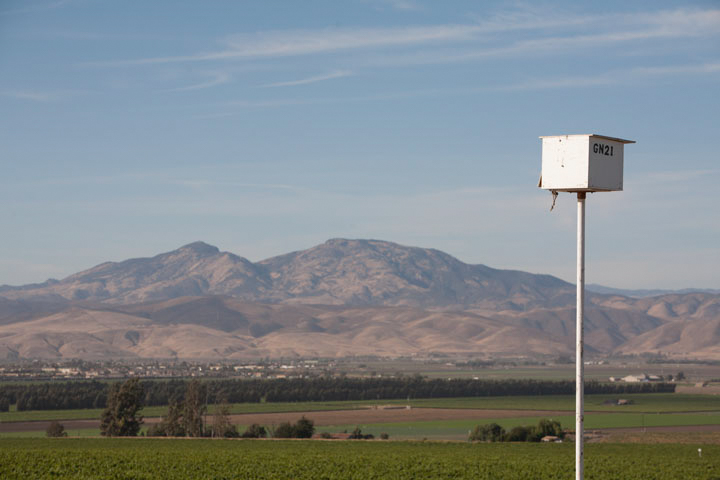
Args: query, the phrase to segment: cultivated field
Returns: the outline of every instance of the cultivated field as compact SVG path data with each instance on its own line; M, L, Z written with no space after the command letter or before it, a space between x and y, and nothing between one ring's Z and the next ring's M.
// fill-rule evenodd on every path
M295 422L302 414L313 420L319 431L336 432L351 431L357 426L376 436L386 432L394 439L466 440L468 431L476 425L495 422L507 429L521 425L534 425L542 418L552 418L561 422L564 427L572 429L574 425L574 396L555 396L459 398L372 402L307 402L292 404L237 404L233 406L234 413L231 417L231 422L242 427L255 423L268 426L277 425L283 422ZM608 401L618 398L606 395L587 395L586 429L597 430L628 428L645 431L649 428L671 428L682 427L690 429L705 425L714 430L720 430L720 398L712 395L638 394L622 396L633 403L629 405L607 405ZM19 420L25 414L50 414L61 420L70 435L98 435L100 410L85 410L87 417L80 416L63 418L63 411L25 412L9 412L6 416ZM0 436L43 436L49 422L45 421L16 421L0 423ZM146 417L146 425L157 422L160 417ZM212 421L212 406L207 418ZM144 410L157 412L160 407Z
M568 479L573 477L574 461L574 445L568 444L470 444L422 442L344 441L170 440L130 439L82 439L30 440L0 440L0 477L6 479L92 478L97 479L189 479L202 478L225 479L313 479L485 479L489 480ZM720 476L720 446L685 445L591 444L586 449L586 479L591 480L677 479L690 480L707 480ZM698 455L697 448L703 448L702 457Z
M242 403L232 405L231 414L249 414L295 412L308 412L342 410L362 410L385 406L404 406L409 405L414 408L503 410L522 410L575 411L575 395L550 395L546 396L522 396L425 399L310 402ZM585 395L585 407L588 412L640 413L677 412L720 412L720 395L655 393L649 394L597 395ZM102 409L48 410L25 411L19 412L13 409L9 412L0 412L0 424L10 422L96 419L100 417ZM167 413L167 407L144 407L143 414L147 417L159 417ZM619 398L630 400L632 404L619 406L606 403Z

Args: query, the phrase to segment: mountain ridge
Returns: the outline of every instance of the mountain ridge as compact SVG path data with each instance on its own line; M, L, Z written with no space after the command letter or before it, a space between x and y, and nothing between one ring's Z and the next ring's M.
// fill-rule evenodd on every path
M380 240L353 240L336 238L311 248L269 258L255 263L229 252L224 252L203 242L194 242L174 250L151 257L129 259L121 262L105 262L57 281L47 283L5 288L0 294L10 298L57 295L69 300L82 300L106 303L133 303L192 295L226 295L251 301L356 305L405 305L423 307L470 308L495 308L499 302L507 309L523 309L550 301L562 290L564 297L572 293L573 285L551 276L467 264L439 250L405 246Z
M575 286L555 277L465 263L441 251L376 240L334 238L316 246L255 262L199 241L154 256L100 264L60 280L0 289L0 357L17 358L107 357L240 358L292 355L337 356L357 354L410 355L426 352L520 356L573 354L575 337ZM586 344L589 354L614 354L663 353L678 357L720 358L720 295L708 293L674 293L642 298L588 292L586 299Z

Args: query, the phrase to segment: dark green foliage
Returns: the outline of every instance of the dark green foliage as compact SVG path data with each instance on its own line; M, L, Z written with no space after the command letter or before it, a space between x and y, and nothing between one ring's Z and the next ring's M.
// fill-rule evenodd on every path
M311 438L315 430L314 423L313 421L303 416L293 425L288 422L283 422L274 429L273 433L273 437L278 438Z
M209 380L201 384L202 403L215 404L221 402L238 403L327 401L423 398L478 397L531 395L546 395L575 394L575 385L573 381L528 380L518 379L456 379L448 380L436 379L430 380L417 376L401 378L322 378L243 380ZM109 387L107 383L92 381L73 381L3 386L3 395L9 398L11 404L17 402L18 411L88 408L99 408L105 405ZM198 385L199 380L148 380L141 382L144 389L143 404L147 406L168 405L173 399L186 397L191 384ZM673 393L676 385L667 383L602 383L590 381L585 384L585 394Z
M268 435L265 427L258 424L252 424L245 430L241 436L244 438L264 438Z
M315 430L314 423L313 421L303 416L296 422L295 429L295 438L311 438Z
M562 439L565 435L562 429L560 422L546 419L541 419L537 426L518 426L513 428L507 433L500 425L493 423L476 426L469 436L469 441L496 442L540 442L543 437L548 436L555 436Z
M380 435L380 439L383 440L388 440L389 438L389 434L387 433L381 433Z
M64 425L56 421L52 421L49 425L46 430L46 437L66 437L67 433L65 430Z
M358 425L353 431L348 438L351 439L373 439L375 435L369 434L363 434L362 431Z
M560 422L552 420L546 419L542 419L535 428L534 435L537 439L537 441L541 440L544 436L555 436L562 439L565 435L562 429Z
M533 427L519 426L513 428L505 434L503 441L510 442L521 442L530 441L534 440Z
M295 431L293 425L289 422L282 422L274 429L273 434L273 438L294 438Z
M505 429L496 423L489 423L491 424L480 425L476 426L470 434L469 439L471 441L496 442L503 441L505 434Z
M0 399L0 412L8 412L10 407L10 400L9 398L5 396L1 396Z
M121 384L117 383L113 384L108 395L108 403L106 409L102 412L100 429L103 436L137 436L143 421L142 417L139 413L142 409L143 388L138 379L134 378Z
M71 381L69 382L57 382L21 385L8 385L3 387L12 403L17 403L17 411L36 410L47 410L93 408L101 408L106 405L108 384L96 381Z

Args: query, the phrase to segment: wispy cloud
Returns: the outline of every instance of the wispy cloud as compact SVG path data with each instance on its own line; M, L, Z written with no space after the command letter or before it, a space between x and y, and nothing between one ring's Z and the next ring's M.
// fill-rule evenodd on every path
M22 90L5 90L0 92L1 95L12 98L23 100L27 100L37 102L45 102L58 100L61 96L59 94L51 92L32 91Z
M278 82L262 85L262 87L281 87L302 85L315 83L333 79L341 78L351 76L354 74L350 71L337 71L328 74L304 78L302 79L290 81Z
M24 7L15 9L0 10L0 15L22 14L27 13L33 13L44 10L50 10L60 8L70 4L73 0L56 0L58 1L51 2L31 4L27 1L28 5Z
M505 85L488 89L493 89L501 91L526 90L539 90L561 88L577 88L601 86L615 84L619 81L616 76L608 75L600 76L572 77L567 77L559 79L534 79L519 83Z
M467 40L478 32L478 27L471 25L441 25L435 26L388 28L363 28L281 31L262 32L254 34L243 34L231 35L225 39L227 50L191 55L104 62L93 62L92 65L116 66L174 63L181 62L204 61L265 57L274 57L293 56L324 53L360 48L402 46L433 42L443 42Z
M720 71L720 62L713 63L709 63L692 65L675 65L667 66L645 67L638 67L632 70L633 73L643 75L677 75L715 73Z
M697 169L695 170L661 171L653 172L647 172L640 175L636 175L633 179L634 184L648 184L652 185L656 184L675 183L686 183L690 181L712 177L720 176L720 169Z
M224 72L212 72L208 74L214 77L205 82L203 82L186 86L169 89L168 91L176 92L198 90L202 89L209 88L227 83L231 80L231 76Z
M548 51L561 48L583 48L614 43L623 43L652 39L715 35L720 34L720 10L677 9L672 11L647 12L604 16L602 24L614 26L596 33L558 35L562 29L597 24L597 16L551 15L545 12L544 16L509 15L480 20L476 23L382 28L331 28L316 30L273 31L232 35L223 40L227 48L218 51L196 54L92 63L93 65L118 66L157 64L309 55L359 49L403 47L425 45L493 43L481 49L449 56L444 52L424 57L428 63L470 60L483 56ZM537 30L535 38L503 45L501 41L487 34L516 30ZM552 31L555 36L545 36Z
M384 3L388 4L392 8L396 10L405 11L414 11L423 10L422 6L415 1L409 0L384 0Z
M665 76L688 75L698 75L716 73L720 72L720 63L707 63L705 64L657 66L653 67L638 67L630 69L613 71L602 75L566 77L558 79L534 79L524 82L497 87L498 90L536 90L560 88L578 88L611 85L628 82L643 76Z
M673 65L661 67L638 67L630 69L615 70L602 75L553 78L532 78L521 82L498 85L485 85L469 88L443 88L410 90L370 95L337 97L293 98L254 101L250 100L239 100L226 102L221 106L235 110L194 116L193 119L205 119L222 118L238 115L243 109L275 108L324 104L401 100L410 98L472 95L490 92L544 90L549 89L601 87L639 81L644 76L681 75L699 75L720 72L720 64L715 63L692 65Z

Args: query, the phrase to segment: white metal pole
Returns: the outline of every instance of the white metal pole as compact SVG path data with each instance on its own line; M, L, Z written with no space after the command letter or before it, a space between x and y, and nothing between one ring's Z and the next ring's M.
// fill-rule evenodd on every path
M583 327L585 268L584 260L585 248L585 208L586 192L577 192L578 203L577 218L577 269L576 332L576 426L575 430L576 446L576 480L583 480L584 476L584 375L584 365L583 361L584 351L584 332Z

